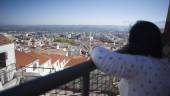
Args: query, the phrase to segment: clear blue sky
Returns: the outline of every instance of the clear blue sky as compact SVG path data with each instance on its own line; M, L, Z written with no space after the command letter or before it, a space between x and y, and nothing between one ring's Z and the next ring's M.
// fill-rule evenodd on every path
M136 21L137 20L148 20L154 22L161 21L165 21L166 19L167 12L169 1L170 0L0 0L0 24L3 25L9 24L15 25L13 24L22 25L36 25L40 24L51 25L55 24L58 25L62 24L63 25L76 25L80 24L85 25L122 25L131 23Z

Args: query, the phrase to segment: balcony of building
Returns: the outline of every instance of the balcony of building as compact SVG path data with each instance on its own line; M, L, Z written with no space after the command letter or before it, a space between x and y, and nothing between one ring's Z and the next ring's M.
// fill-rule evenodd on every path
M13 88L11 88L1 92L0 95L5 96L39 96L37 95L44 96L88 96L88 95L93 96L115 96L118 94L117 83L117 81L120 79L110 76L109 76L100 71L96 69L96 67L91 60L79 64L71 67L70 67L58 72L39 78L36 79L32 81L29 81Z

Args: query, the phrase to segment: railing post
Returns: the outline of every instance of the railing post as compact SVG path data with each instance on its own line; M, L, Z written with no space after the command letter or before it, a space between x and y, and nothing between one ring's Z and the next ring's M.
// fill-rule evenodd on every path
M90 75L89 77L90 73L89 72L87 73L84 75L83 74L82 87L82 96L89 96L89 89L90 77L89 79Z

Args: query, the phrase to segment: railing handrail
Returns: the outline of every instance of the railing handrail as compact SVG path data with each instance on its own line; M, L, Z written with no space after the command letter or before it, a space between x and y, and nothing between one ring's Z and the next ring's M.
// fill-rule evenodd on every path
M15 63L12 63L2 68L0 68L0 75L6 74L11 72L12 71L16 71L16 67L9 70L7 70L9 66L15 66Z
M30 68L31 70L31 68L44 69L56 69L52 67L22 67L23 69Z
M92 60L90 60L79 64L65 69L61 71L56 72L52 74L42 77L36 79L22 84L18 86L16 86L12 88L5 90L1 92L0 91L0 96L37 96L53 89L71 81L85 75L89 73L95 69L96 69L96 67L93 63Z
M15 66L16 65L16 63L12 63L4 67L3 68L6 68L10 66ZM1 62L1 61L0 61ZM1 69L2 69L2 68Z

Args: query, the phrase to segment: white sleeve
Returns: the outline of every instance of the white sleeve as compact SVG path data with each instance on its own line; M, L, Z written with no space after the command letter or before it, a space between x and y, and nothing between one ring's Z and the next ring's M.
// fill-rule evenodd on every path
M108 74L114 75L115 76L127 78L137 75L138 71L140 70L139 65L135 57L135 56L130 55L122 54L112 51L112 52L104 48L100 47L96 47L96 49L95 47L91 53L91 56L94 63L99 69Z

